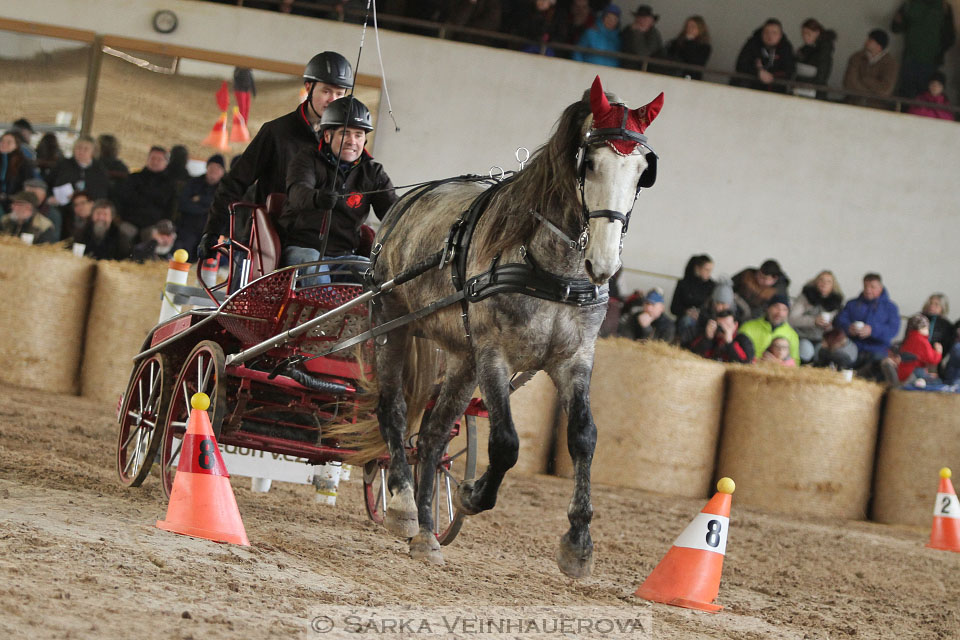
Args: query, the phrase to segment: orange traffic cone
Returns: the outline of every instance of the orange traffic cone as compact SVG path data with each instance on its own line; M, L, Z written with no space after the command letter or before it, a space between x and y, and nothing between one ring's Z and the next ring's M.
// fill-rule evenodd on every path
M202 145L212 147L222 151L230 151L227 128L227 114L224 110L214 125L209 135L203 140Z
M718 594L727 539L730 508L735 485L732 479L724 477L717 483L718 491L675 541L672 547L637 591L635 595L647 600L688 608L712 612L720 611L723 607L713 603Z
M168 506L166 520L156 522L158 528L176 533L218 541L250 546L237 506L234 494L206 411L210 403L209 396L198 392L191 399L192 408L181 448L178 466Z
M930 540L927 546L934 549L948 550L960 553L960 502L950 480L952 473L949 468L945 467L939 471L940 481L934 509L934 515Z
M250 135L244 119L238 107L234 105L233 110L233 117L231 129L229 137L229 141L233 143L246 143L250 141Z

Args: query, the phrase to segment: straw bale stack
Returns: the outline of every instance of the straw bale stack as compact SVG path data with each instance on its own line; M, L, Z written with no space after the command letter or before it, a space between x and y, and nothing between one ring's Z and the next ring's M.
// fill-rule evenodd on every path
M594 368L590 392L592 411L598 432L597 445L592 466L592 480L597 483L638 488L677 496L706 497L710 489L723 406L725 369L723 365L660 342L636 342L621 337L597 340ZM561 420L555 458L557 475L573 477L572 465L566 443L566 415Z
M77 394L79 371L83 350L83 340L94 267L94 261L76 257L59 245L28 246L19 239L5 237L0 239L0 324L3 330L0 339L0 382L53 392Z
M945 466L953 468L955 483L960 471L960 394L893 390L888 394L878 448L872 517L875 521L891 524L903 524L930 527L938 484L938 470Z
M132 358L140 351L143 341L150 329L156 325L161 305L161 296L166 281L167 263L159 261L142 265L128 262L99 261L87 326L82 374L82 395L107 402L115 402L125 390L133 365Z
M717 475L730 476L736 481L738 504L783 512L859 519L865 517L870 490L882 392L880 385L857 380L845 381L839 373L816 369L797 369L759 364L748 366L729 366L723 433L718 460Z

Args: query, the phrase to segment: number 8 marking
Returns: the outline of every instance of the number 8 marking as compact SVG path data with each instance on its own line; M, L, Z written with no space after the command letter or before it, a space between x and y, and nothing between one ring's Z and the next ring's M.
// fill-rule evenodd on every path
M720 542L721 523L717 520L710 520L708 523L708 532L706 535L706 543L712 547L718 547Z
M199 444L200 453L198 457L198 463L200 467L205 470L209 470L214 468L215 462L213 455L214 448L213 439L205 438Z

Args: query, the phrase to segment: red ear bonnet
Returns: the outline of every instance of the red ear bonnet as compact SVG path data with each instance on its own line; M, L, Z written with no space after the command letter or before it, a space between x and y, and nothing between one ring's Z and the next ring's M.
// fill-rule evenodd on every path
M623 124L623 115L626 107L620 104L610 104L603 90L599 76L597 76L592 85L590 93L590 104L593 117L592 129L619 129ZM659 113L663 104L664 96L661 92L652 102L636 109L627 111L626 130L643 134ZM637 143L630 140L613 139L606 142L616 151L624 155L632 153Z

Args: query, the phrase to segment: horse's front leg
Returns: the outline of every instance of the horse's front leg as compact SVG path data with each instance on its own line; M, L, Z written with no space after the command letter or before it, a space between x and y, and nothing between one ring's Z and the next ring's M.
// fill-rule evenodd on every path
M589 388L592 370L592 353L589 357L578 357L564 363L555 371L549 372L557 387L568 416L567 445L574 467L574 493L568 509L569 530L562 536L557 556L558 567L566 575L575 579L590 576L593 563L593 545L589 528L593 513L591 501L590 476L591 465L596 443L597 431L589 406Z
M510 373L505 358L497 347L490 345L478 348L475 353L476 357L477 377L489 415L490 433L488 443L489 467L475 482L462 482L457 489L457 497L461 511L469 516L494 507L498 491L506 472L517 463L519 451L519 441L512 419L509 402L509 383Z

